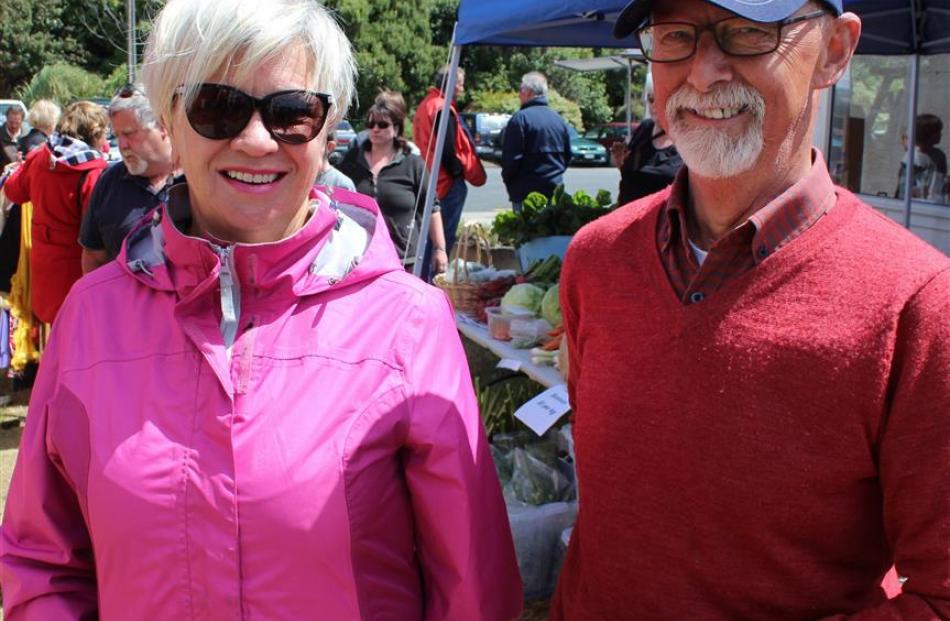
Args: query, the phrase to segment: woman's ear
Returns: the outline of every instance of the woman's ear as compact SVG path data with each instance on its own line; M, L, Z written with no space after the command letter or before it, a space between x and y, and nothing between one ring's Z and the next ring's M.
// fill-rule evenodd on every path
M815 89L821 89L834 85L842 76L847 69L857 46L860 37L862 25L859 17L853 13L847 12L833 19L825 29L825 45L814 75L814 85Z

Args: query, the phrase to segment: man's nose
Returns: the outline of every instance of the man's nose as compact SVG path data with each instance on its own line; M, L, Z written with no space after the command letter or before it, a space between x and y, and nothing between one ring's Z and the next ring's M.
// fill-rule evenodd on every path
M717 84L731 81L734 77L732 66L732 58L721 50L711 30L700 33L695 54L689 60L690 68L687 80L698 92L708 92Z

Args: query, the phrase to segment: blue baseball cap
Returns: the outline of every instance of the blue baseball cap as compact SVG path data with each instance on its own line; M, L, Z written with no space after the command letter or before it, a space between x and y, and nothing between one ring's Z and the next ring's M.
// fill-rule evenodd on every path
M758 22L772 22L784 19L792 15L804 5L809 0L705 0L708 2L747 19ZM614 27L613 33L615 38L623 38L628 36L643 24L647 19L657 0L631 0L620 13ZM842 0L823 0L821 1L837 15L842 13Z

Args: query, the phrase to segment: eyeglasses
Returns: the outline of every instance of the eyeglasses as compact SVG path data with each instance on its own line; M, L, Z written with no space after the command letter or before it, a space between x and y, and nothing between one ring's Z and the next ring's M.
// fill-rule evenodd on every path
M779 47L783 34L783 29L787 26L827 15L827 11L816 11L774 22L761 23L738 17L730 17L702 26L686 22L663 22L646 25L636 31L644 57L651 62L668 63L683 61L693 56L696 52L700 35L707 30L711 31L718 46L723 53L734 56L758 56L772 53Z
M391 125L391 123L387 121L368 121L365 126L369 129L379 128L384 130L389 128Z
M133 83L127 83L115 91L113 97L124 98L129 98L135 95L146 95L140 87Z
M234 138L242 132L256 111L260 112L263 125L275 140L290 144L302 144L315 139L324 126L329 109L333 102L332 95L302 90L277 91L258 99L232 86L208 83L199 84L190 106L186 109L186 116L193 129L201 136L214 140L224 140Z

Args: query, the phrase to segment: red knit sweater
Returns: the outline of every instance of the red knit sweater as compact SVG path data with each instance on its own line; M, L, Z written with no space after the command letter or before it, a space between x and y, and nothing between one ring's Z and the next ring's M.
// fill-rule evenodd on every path
M657 214L669 191L641 200L588 226L574 239L565 264L561 289L563 313L571 347L569 390L575 407L575 436L581 504L551 616L556 620L681 620L950 619L950 260L841 189L837 204L805 234L701 303L683 306L674 294L658 259L655 240ZM894 562L906 582L901 596L888 601L878 585Z

